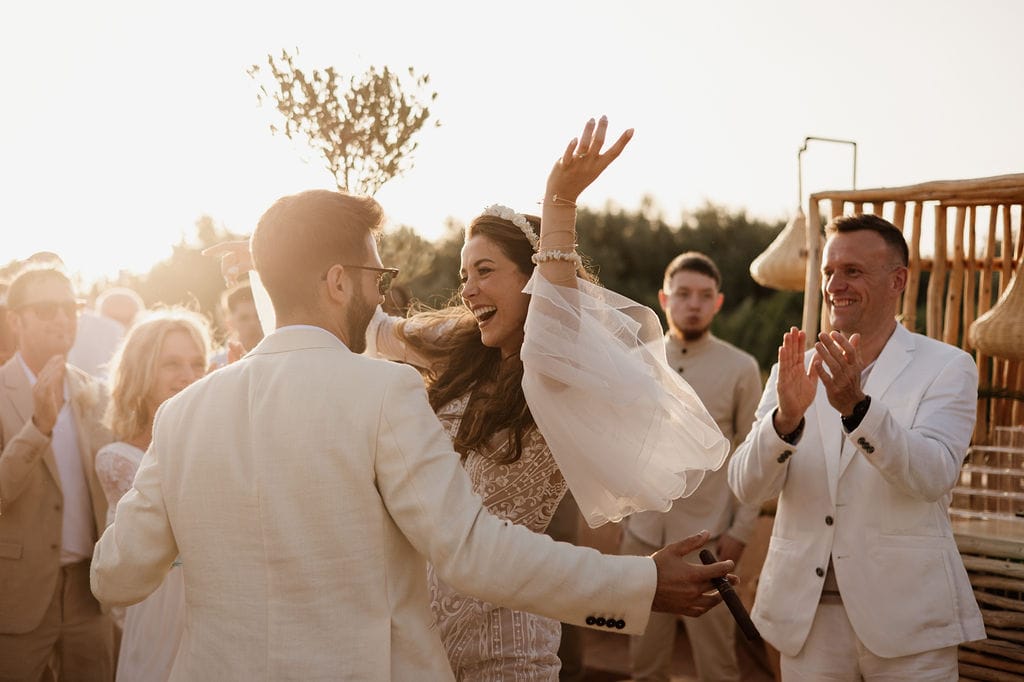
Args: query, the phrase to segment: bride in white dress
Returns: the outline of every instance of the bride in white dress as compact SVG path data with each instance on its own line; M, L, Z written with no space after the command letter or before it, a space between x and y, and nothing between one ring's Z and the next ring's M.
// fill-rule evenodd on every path
M588 121L581 136L567 146L548 177L540 219L497 205L489 207L467 227L461 267L461 298L448 308L397 318L378 311L367 332L367 353L417 366L424 375L431 404L458 451L475 490L491 513L540 533L547 526L568 488L592 528L644 509L667 511L674 500L694 492L705 472L722 466L730 446L692 389L667 363L660 320L652 310L592 283L575 250L576 197L618 156L632 135L629 130L602 153L608 120ZM558 681L560 623L460 594L429 572L431 608L456 679L462 682ZM221 258L222 271L229 280L251 265L247 242L227 242L203 252ZM257 276L250 276L263 329L274 329L273 310ZM383 293L395 272L384 270L378 283Z
M575 199L621 151L632 134L630 130L602 154L607 121L589 121L580 138L570 143L549 176L540 219L493 205L469 223L462 252L460 301L448 308L399 318L378 313L368 332L368 352L421 367L426 377L430 402L462 458L475 490L491 513L540 533L546 529L568 486L590 526L618 520L638 509L668 509L673 500L694 491L706 470L720 467L728 451L728 444L692 390L666 363L660 321L651 310L592 283L575 250ZM479 682L558 680L559 622L485 602L459 593L429 571L431 607L457 680Z
M111 363L111 395L105 422L119 440L104 447L97 453L95 467L108 503L107 525L113 520L117 503L132 486L135 473L150 442L153 417L162 403L205 374L210 346L208 324L202 316L181 308L156 310L132 327ZM176 562L161 586L146 599L114 615L123 628L116 678L121 682L168 680L181 638L185 616L184 585L181 565Z

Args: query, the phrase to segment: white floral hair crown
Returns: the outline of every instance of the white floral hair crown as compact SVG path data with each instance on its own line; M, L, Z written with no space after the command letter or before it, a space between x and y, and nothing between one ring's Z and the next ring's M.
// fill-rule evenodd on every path
M539 242L539 238L526 216L516 212L511 208L498 204L492 204L483 211L483 215L494 216L510 222L522 231L536 252Z

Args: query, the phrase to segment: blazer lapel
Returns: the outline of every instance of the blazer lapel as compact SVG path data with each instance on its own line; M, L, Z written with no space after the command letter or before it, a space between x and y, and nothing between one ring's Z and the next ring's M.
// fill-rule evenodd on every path
M95 458L96 424L86 417L84 408L92 408L99 399L98 390L92 379L81 376L69 367L67 371L68 393L75 425L76 440L94 515L97 538L106 525L107 502L95 470Z
M914 345L911 333L901 324L897 324L895 330L879 355L863 389L864 393L871 396L874 401L882 397L905 368L911 362ZM852 454L841 459L839 473L840 477L853 458ZM850 453L856 453L856 449L850 446Z
M4 383L7 390L6 392L13 405L16 412L23 422L27 422L32 418L34 411L32 388L19 359L16 355L3 366ZM59 473L52 447L47 446L42 456L45 465L49 471L58 488L62 490Z

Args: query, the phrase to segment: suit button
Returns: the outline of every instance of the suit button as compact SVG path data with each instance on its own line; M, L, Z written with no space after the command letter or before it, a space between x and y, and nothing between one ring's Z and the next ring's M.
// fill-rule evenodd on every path
M831 526L833 525L834 521L833 516L829 515L825 517L825 521L826 525Z
M874 452L876 450L872 446L868 445L866 446L865 447L865 451L870 454Z
M616 629L620 629L620 630L625 628L625 621L621 619L617 620L616 620L614 625Z
M857 442L862 446L866 446L867 445L867 441L864 437L860 437Z
M596 624L596 618L592 616L588 616L585 620L585 624L592 626Z
M596 621L596 625L601 626L605 626L606 624L606 619L603 617L597 617Z
M60 510L61 512L61 508L60 504L55 504L54 506L54 510L59 512Z
M787 449L781 453L777 459L777 463L783 463L792 455L792 451Z
M58 549L58 545L54 543L53 542L50 546L51 551L52 550L56 550Z
M815 569L815 572L818 577L822 577L825 575L825 571L821 568L819 567Z

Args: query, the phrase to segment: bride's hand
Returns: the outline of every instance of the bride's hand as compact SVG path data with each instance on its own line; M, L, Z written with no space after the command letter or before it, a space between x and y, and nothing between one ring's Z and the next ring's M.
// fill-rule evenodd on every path
M603 116L596 122L592 118L586 124L581 136L572 140L566 148L562 156L557 160L548 177L545 202L551 201L556 197L560 200L575 202L581 192L595 180L614 159L618 157L633 135L633 129L625 130L615 143L602 153L608 124L607 117Z
M221 271L227 286L237 285L239 275L253 269L252 259L248 240L222 241L201 251L203 256L212 256L220 258Z

